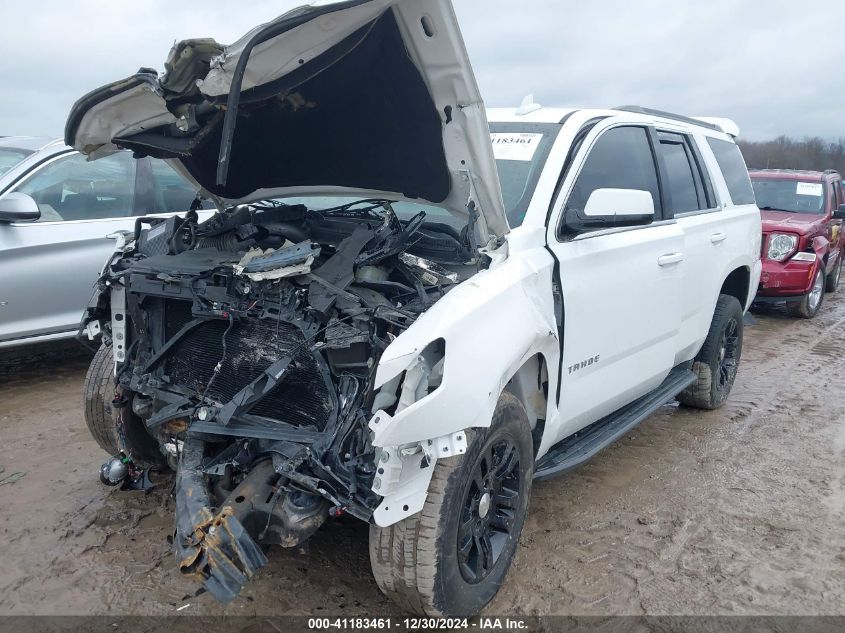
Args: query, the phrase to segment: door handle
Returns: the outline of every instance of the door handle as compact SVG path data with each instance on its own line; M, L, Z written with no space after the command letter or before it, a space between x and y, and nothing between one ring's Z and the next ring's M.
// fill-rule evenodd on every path
M676 252L663 255L657 258L657 263L661 266L666 266L674 264L681 262L684 258L683 253Z
M719 243L723 241L727 238L727 234L722 232L718 232L711 235L710 240L713 244Z

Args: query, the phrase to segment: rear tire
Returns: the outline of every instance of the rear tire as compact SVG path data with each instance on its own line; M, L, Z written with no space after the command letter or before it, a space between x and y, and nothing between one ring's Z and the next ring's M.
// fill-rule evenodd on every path
M842 254L840 254L836 265L833 271L825 277L825 291L831 293L836 291L838 287L841 275L842 265Z
M479 612L497 593L510 566L527 513L534 466L533 444L527 415L520 401L509 393L503 393L497 404L490 428L467 430L468 450L464 455L441 459L436 463L426 502L421 512L388 527L371 526L369 544L373 574L381 591L405 611L428 616L470 616Z
M733 296L721 294L718 299L709 331L702 348L694 360L692 369L697 379L678 396L678 401L687 406L710 410L721 407L726 401L734 382L741 356L743 337L743 310L738 300Z
M790 315L806 319L810 319L815 317L819 311L824 301L824 288L825 282L823 268L819 263L810 292L797 302L787 304L788 311Z
M111 405L115 395L114 378L114 360L111 346L101 345L90 364L84 383L84 417L90 433L99 446L107 453L113 456L119 452L119 441L115 411Z

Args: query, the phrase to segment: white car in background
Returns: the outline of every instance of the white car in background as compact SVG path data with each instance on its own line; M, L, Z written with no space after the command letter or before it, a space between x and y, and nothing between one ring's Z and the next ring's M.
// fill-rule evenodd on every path
M197 191L164 161L148 158L134 160L130 152L120 152L93 163L57 139L13 136L0 138L0 348L74 337L78 330L80 318L103 266L114 249L115 241L106 237L121 230L132 231L137 216L188 211Z

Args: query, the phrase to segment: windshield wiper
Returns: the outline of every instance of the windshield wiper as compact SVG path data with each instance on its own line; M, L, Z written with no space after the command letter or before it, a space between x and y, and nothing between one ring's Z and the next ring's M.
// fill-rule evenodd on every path
M319 210L320 214L338 217L348 216L355 217L367 216L382 219L386 212L392 213L392 206L393 200L375 198L373 199L364 199L358 200L337 206Z

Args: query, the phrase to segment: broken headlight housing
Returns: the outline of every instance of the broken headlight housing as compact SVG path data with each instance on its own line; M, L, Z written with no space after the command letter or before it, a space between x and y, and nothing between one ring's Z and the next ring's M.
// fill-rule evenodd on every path
M373 406L374 411L381 409L391 411L395 414L427 396L439 387L442 382L445 359L445 339L439 338L427 345L413 360L404 371L384 384L376 394Z
M796 250L798 242L798 236L793 234L778 233L774 233L769 236L767 251L767 259L775 261L784 261Z

